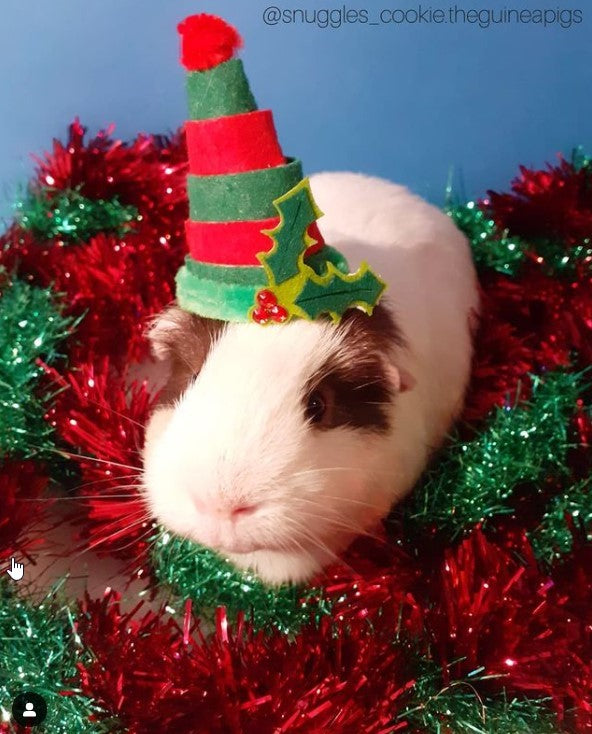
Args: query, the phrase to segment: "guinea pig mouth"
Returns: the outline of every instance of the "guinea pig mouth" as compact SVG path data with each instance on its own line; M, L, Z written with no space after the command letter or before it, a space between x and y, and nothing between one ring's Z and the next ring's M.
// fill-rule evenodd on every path
M242 541L238 540L235 542L225 544L216 549L223 553L242 554L251 553L257 551L264 550L266 546L249 541Z
M237 538L227 539L210 545L217 551L223 553L244 554L266 549L265 545L252 539L236 537ZM203 542L201 539L199 542Z

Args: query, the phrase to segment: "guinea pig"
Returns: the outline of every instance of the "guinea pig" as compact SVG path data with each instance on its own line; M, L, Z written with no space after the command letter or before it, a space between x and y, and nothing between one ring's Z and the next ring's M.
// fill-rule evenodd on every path
M369 532L413 486L434 450L441 444L462 407L471 366L473 330L479 307L478 288L468 243L447 215L397 184L353 173L323 173L311 177L311 190L324 216L318 221L323 238L346 256L352 269L365 259L389 286L386 294L371 316L354 307L335 325L329 320L292 320L284 324L228 323L205 319L170 305L154 322L148 333L155 357L167 368L167 379L159 403L148 423L144 451L144 492L154 516L170 531L221 552L239 567L253 570L267 583L303 582L335 559L359 533Z

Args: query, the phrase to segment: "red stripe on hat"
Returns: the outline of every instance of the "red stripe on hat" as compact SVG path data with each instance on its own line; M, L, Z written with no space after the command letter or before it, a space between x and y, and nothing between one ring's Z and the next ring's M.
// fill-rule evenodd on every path
M210 175L229 174L278 166L286 163L278 140L271 110L256 110L251 112L210 119L186 121L185 126L190 172L195 175Z
M189 220L185 222L187 245L191 257L199 262L232 266L241 265L262 265L256 257L257 253L269 251L273 245L272 239L261 231L272 229L278 225L280 217L268 219L230 222L200 222ZM313 254L323 248L324 242L315 221L308 228L309 233L317 242L306 250L306 256Z
M273 229L279 222L279 217L263 220L240 221L230 222L198 222L190 220L186 221L186 237L190 255L197 261L214 264L239 265L261 265L256 257L256 253L269 250L273 244L269 236L262 234L261 229Z

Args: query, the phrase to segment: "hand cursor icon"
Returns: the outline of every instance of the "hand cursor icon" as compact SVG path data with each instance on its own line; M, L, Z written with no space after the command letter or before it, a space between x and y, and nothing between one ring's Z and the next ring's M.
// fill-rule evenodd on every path
M6 571L11 577L14 581L18 581L22 579L24 575L24 563L17 563L13 557L11 560L11 568Z

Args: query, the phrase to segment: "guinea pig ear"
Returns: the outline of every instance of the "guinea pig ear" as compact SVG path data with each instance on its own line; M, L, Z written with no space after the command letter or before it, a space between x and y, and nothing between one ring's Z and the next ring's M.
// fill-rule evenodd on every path
M416 383L415 379L406 369L397 367L388 361L385 368L392 387L396 393L402 393L412 389Z
M396 393L406 392L414 387L416 380L405 368L395 366L392 361L391 353L394 344L404 349L405 341L403 336L399 331L394 313L386 304L380 303L374 309L371 317L357 309L350 309L345 315L342 321L343 326L349 329L348 336L348 343L362 354L369 352L379 355L392 389Z
M152 320L147 330L146 335L150 343L153 356L160 361L170 358L176 350L179 338L183 334L190 332L193 318L192 314L182 310L175 303L166 308Z

